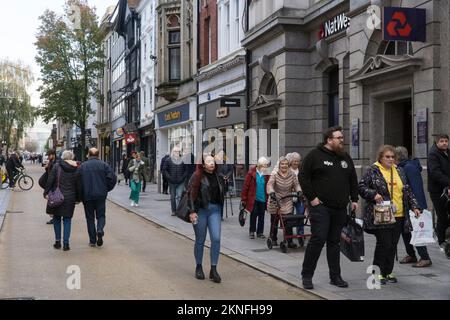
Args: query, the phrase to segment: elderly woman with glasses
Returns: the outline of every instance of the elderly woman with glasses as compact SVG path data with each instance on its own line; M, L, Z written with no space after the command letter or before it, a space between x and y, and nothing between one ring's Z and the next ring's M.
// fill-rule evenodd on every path
M393 273L395 255L396 255L398 241L402 232L412 232L411 223L409 217L409 210L413 210L418 217L421 213L419 205L410 187L409 181L402 168L395 166L395 147L388 145L383 145L379 150L377 160L368 170L364 175L359 183L359 195L366 200L366 205L363 213L364 231L376 235L376 246L374 256L373 264L380 268L379 282L383 285L389 283L396 283L397 279ZM376 204L382 204L389 205L395 217L395 223L391 224L374 224L374 208Z

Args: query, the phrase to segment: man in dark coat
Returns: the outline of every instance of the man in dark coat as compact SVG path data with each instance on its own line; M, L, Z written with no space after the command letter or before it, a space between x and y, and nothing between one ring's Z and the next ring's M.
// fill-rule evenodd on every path
M46 166L45 165L45 169L47 176L47 180L48 180L48 177L54 166L56 162L56 151L53 149L52 149L47 152L48 160L48 162ZM54 221L53 216L47 223L48 225L53 224ZM51 213L47 212L47 213L51 215ZM45 183L46 184L47 181L46 180Z
M110 166L106 163L98 159L99 154L99 150L95 148L90 149L88 155L90 159L82 164L78 172L83 191L82 196L82 200L84 205L88 231L90 241L89 245L92 247L103 245L104 229L106 222L106 218L105 214L106 208L106 200L108 192L113 189L117 182L116 176ZM95 222L97 218L97 227L96 229Z
M450 187L450 161L449 138L448 134L440 134L436 136L435 142L431 148L429 153L427 166L428 170L428 188L434 209L435 207L437 217L436 232L438 238L438 242L443 252L444 249L446 239L445 234L447 228L450 227L450 221L446 205L441 200L441 196L445 187Z
M171 199L171 204L172 216L176 215L175 211L181 198L182 194L185 189L185 182L188 174L186 166L183 161L181 154L181 149L177 146L173 148L171 157L167 161L165 164L163 174L169 182L170 193Z
M163 194L168 194L168 188L169 186L167 178L164 176L164 172L165 166L167 162L167 160L170 158L169 154L167 154L162 158L160 166L160 171L162 174L163 186L162 190Z

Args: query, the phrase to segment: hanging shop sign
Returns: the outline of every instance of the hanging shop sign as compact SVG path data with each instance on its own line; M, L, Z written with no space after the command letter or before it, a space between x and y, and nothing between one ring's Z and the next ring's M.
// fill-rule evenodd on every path
M224 118L228 117L229 113L229 108L227 107L221 107L223 108L219 108L216 113L216 117L219 118Z
M330 19L322 24L319 33L319 39L323 39L338 33L349 28L350 26L350 22L351 18L347 17L345 13L342 13Z
M240 99L222 98L221 101L220 105L222 108L227 107L240 107L241 105L241 101Z
M132 144L136 143L136 134L126 134L125 137L126 142L127 146L128 144Z
M426 9L413 8L385 7L383 14L383 39L393 41L411 41L426 42Z

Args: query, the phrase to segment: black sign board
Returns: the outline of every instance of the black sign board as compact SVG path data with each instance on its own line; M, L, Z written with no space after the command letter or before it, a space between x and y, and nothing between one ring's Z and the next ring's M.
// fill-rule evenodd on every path
M241 101L240 99L222 98L221 100L220 107L224 108L225 107L240 107L241 105Z

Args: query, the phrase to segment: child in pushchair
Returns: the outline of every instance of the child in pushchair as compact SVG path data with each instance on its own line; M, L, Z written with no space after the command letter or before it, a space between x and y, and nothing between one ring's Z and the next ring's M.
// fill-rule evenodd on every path
M302 248L304 245L304 238L310 236L310 234L304 234L304 231L293 235L293 228L301 229L302 231L307 222L307 217L303 214L294 214L294 211L290 214L282 214L280 210L282 201L286 199L295 199L304 203L304 199L301 192L297 192L277 199L276 197L271 197L270 202L271 200L272 205L276 205L276 213L272 215L272 219L270 237L267 241L267 247L270 249L278 245L277 239L278 229L283 229L283 240L280 244L280 248L283 253L287 253L287 248L297 248L297 244L293 243L293 239L299 239L299 243Z

